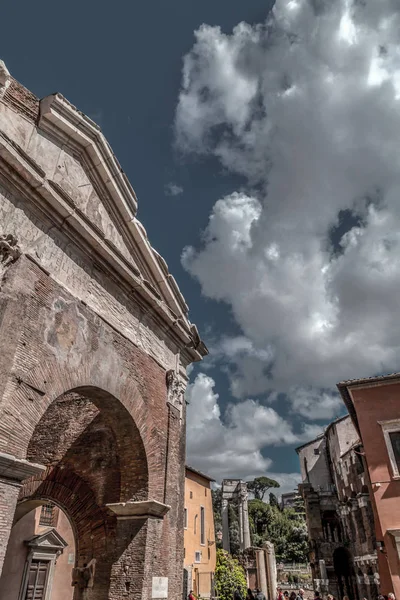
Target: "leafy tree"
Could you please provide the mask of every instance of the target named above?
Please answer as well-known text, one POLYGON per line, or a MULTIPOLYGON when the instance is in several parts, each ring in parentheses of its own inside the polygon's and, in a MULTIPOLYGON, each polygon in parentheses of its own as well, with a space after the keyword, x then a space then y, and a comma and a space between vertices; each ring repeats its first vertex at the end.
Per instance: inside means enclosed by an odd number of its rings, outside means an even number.
POLYGON ((279 508, 279 503, 276 495, 271 492, 269 495, 269 504, 274 507, 279 508))
POLYGON ((292 509, 281 510, 277 507, 257 499, 249 501, 249 520, 253 536, 253 544, 260 547, 266 541, 270 541, 274 543, 277 560, 284 562, 307 562, 308 554, 308 542, 306 524, 302 516, 298 514, 292 509))
POLYGON ((245 597, 247 588, 245 573, 243 568, 238 561, 225 551, 218 549, 217 552, 217 556, 215 574, 215 586, 217 595, 220 600, 232 600, 234 592, 238 587, 244 597, 245 597))
MULTIPOLYGON (((212 500, 214 517, 214 521, 215 533, 222 531, 222 489, 220 488, 216 490, 212 490, 211 495, 212 493, 212 500)), ((216 536, 216 547, 222 549, 222 540, 219 540, 216 536)))
POLYGON ((271 488, 279 488, 280 484, 276 481, 267 477, 263 476, 254 479, 254 480, 247 483, 248 490, 254 494, 255 499, 263 500, 266 492, 271 488))

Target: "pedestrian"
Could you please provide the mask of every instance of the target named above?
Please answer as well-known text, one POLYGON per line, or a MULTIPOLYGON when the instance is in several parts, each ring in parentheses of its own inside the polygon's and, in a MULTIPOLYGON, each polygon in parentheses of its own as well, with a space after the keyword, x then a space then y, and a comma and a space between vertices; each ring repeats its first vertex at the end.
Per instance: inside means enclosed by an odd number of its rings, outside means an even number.
POLYGON ((246 600, 255 600, 255 597, 251 589, 249 588, 248 587, 246 598, 246 600))
POLYGON ((332 594, 328 594, 327 596, 327 600, 335 600, 335 598, 332 594))
POLYGON ((276 600, 284 600, 284 596, 283 595, 282 590, 279 586, 277 589, 277 591, 276 600))
POLYGON ((262 593, 258 587, 256 590, 256 600, 266 600, 266 598, 263 592, 262 593))
MULTIPOLYGON (((298 595, 296 596, 296 600, 303 600, 304 594, 304 589, 300 588, 298 592, 298 595)), ((345 600, 344 598, 343 600, 345 600)))
POLYGON ((239 587, 238 586, 234 593, 233 598, 233 600, 243 600, 243 597, 239 587))
POLYGON ((285 589, 283 596, 284 594, 284 599, 287 600, 289 600, 289 592, 286 590, 285 589))
POLYGON ((320 597, 320 592, 318 591, 314 591, 314 600, 321 600, 320 597))
POLYGON ((295 591, 292 591, 290 594, 289 600, 296 600, 297 596, 295 591))
POLYGON ((394 593, 389 593, 388 595, 388 599, 391 600, 396 600, 394 593))
POLYGON ((189 597, 188 595, 188 600, 196 600, 194 594, 193 595, 193 590, 190 590, 189 597))

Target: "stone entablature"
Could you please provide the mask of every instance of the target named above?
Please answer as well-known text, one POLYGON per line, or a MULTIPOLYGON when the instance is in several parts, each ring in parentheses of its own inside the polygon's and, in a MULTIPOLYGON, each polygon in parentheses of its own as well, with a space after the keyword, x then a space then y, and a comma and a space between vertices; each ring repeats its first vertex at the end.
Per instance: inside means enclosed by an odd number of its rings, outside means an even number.
POLYGON ((168 368, 176 368, 176 355, 180 353, 187 364, 200 359, 206 350, 199 337, 196 328, 187 318, 187 306, 165 261, 150 245, 145 230, 136 217, 137 201, 133 190, 99 128, 59 94, 44 98, 38 105, 38 124, 17 112, 15 107, 0 101, 0 156, 4 161, 0 174, 14 184, 15 193, 0 187, 0 236, 12 235, 20 242, 21 250, 36 260, 59 282, 138 345, 168 368), (36 191, 30 195, 31 209, 21 197, 26 196, 28 187, 36 191), (148 313, 152 313, 153 324, 147 324, 148 313))

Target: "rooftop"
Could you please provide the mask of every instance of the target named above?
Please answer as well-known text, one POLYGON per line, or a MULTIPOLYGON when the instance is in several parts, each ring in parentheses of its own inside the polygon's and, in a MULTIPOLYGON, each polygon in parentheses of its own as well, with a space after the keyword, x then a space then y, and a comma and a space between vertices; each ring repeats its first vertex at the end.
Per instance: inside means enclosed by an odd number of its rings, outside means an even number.
POLYGON ((211 482, 215 482, 215 479, 212 478, 198 470, 193 468, 193 467, 186 465, 186 471, 189 471, 211 482))

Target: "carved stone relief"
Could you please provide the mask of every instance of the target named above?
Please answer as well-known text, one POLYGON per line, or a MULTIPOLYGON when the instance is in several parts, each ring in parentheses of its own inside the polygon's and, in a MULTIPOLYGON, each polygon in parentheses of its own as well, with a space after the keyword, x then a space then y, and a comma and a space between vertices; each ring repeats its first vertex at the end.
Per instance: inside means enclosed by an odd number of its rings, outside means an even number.
POLYGON ((174 370, 170 370, 166 372, 167 392, 167 401, 171 403, 175 407, 179 410, 181 419, 182 418, 182 414, 184 399, 184 395, 186 388, 186 384, 181 380, 179 378, 174 370))

